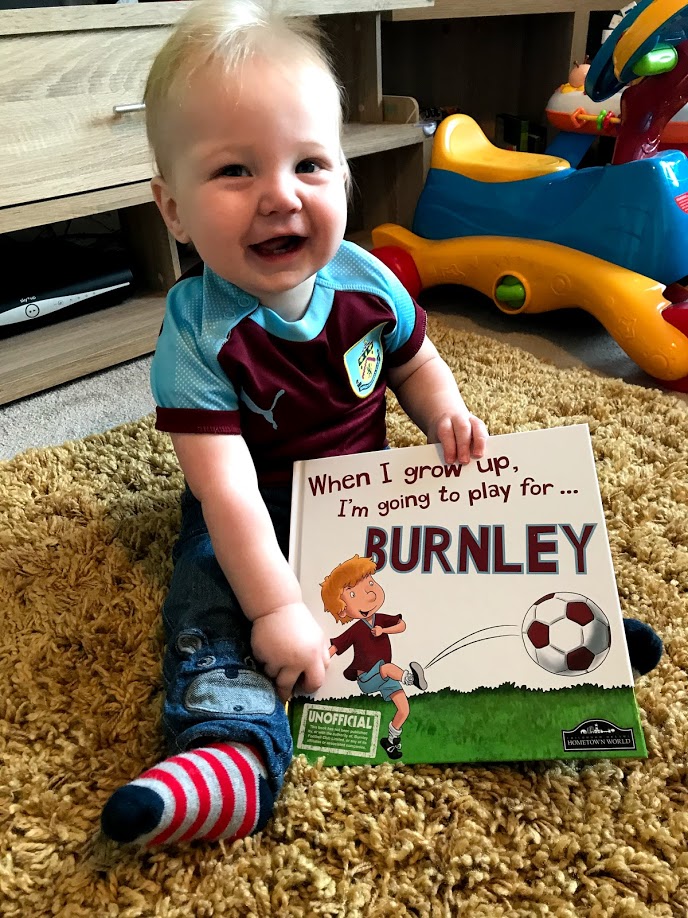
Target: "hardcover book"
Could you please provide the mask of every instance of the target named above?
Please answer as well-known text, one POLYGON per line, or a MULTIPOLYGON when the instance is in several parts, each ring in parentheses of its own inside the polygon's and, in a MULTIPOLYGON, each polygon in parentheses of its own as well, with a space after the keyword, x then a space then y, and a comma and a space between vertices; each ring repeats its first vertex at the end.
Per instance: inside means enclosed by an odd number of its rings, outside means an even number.
POLYGON ((330 639, 330 664, 324 685, 314 696, 294 698, 289 707, 296 753, 334 765, 399 760, 406 763, 476 762, 605 757, 645 757, 647 753, 636 705, 620 607, 588 428, 577 425, 490 437, 486 457, 464 465, 444 462, 441 446, 428 445, 294 463, 290 560, 302 587, 305 602, 330 639))

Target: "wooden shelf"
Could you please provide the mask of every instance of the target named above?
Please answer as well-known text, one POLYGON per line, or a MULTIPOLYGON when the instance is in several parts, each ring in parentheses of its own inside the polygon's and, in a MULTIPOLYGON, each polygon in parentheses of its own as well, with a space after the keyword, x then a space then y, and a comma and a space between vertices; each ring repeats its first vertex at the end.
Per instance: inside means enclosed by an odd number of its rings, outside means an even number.
POLYGON ((350 159, 421 143, 424 139, 424 135, 419 124, 352 124, 345 125, 343 143, 345 155, 350 159))
POLYGON ((492 0, 488 3, 484 0, 435 0, 434 5, 415 9, 399 8, 394 10, 391 15, 393 21, 486 17, 558 13, 573 13, 608 10, 617 12, 623 5, 622 0, 492 0))
MULTIPOLYGON (((36 8, 4 10, 0 14, 0 35, 19 35, 66 31, 79 31, 152 26, 167 26, 175 24, 191 4, 192 0, 183 0, 173 3, 167 2, 149 2, 136 5, 132 4, 36 8)), ((293 16, 312 16, 391 11, 397 8, 416 8, 431 7, 433 0, 328 0, 327 5, 318 0, 291 0, 284 10, 293 16)))
MULTIPOLYGON (((46 200, 0 208, 0 233, 11 232, 26 228, 75 218, 150 202, 152 198, 149 180, 46 200)), ((421 143, 424 137, 422 130, 417 124, 350 124, 345 126, 343 144, 345 155, 350 159, 421 143)))
POLYGON ((47 326, 19 333, 0 341, 0 405, 151 352, 158 336, 165 308, 165 295, 161 293, 131 298, 123 303, 47 326))
POLYGON ((0 233, 5 233, 40 225, 58 222, 149 202, 153 201, 149 180, 92 191, 14 206, 0 208, 0 233))

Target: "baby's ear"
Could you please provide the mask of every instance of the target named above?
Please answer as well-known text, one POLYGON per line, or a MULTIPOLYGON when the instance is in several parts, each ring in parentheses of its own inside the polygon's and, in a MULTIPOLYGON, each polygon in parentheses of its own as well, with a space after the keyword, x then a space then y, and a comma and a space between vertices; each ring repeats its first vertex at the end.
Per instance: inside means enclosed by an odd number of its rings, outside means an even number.
POLYGON ((191 242, 190 237, 183 227, 179 217, 176 199, 170 186, 160 175, 155 175, 151 181, 151 186, 154 199, 168 229, 175 239, 181 243, 191 242))

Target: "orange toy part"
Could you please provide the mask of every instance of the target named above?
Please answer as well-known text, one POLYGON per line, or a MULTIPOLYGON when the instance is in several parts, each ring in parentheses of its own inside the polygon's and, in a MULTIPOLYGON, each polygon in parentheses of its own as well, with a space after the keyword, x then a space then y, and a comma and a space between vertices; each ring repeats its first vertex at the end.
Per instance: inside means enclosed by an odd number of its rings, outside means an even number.
POLYGON ((417 269, 423 288, 444 284, 462 284, 478 290, 492 299, 501 311, 512 314, 549 312, 560 308, 580 307, 595 316, 630 357, 646 372, 660 380, 680 380, 688 375, 688 336, 661 315, 670 304, 663 294, 663 284, 585 253, 553 243, 509 237, 478 236, 439 240, 426 240, 399 226, 385 223, 373 231, 373 246, 398 246, 410 255, 417 269), (513 278, 522 285, 524 293, 522 304, 500 302, 495 293, 507 278, 513 278))

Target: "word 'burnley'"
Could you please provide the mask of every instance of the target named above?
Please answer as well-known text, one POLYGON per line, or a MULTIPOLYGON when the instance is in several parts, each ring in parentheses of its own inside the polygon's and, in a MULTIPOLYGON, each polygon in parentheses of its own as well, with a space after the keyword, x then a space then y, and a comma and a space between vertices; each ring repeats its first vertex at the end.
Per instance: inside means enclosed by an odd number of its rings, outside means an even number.
POLYGON ((565 538, 560 544, 573 553, 574 571, 578 574, 587 573, 586 550, 597 524, 583 524, 580 534, 576 533, 572 525, 560 523, 526 524, 524 541, 525 561, 508 560, 504 525, 480 525, 476 535, 469 526, 460 525, 455 533, 441 526, 393 526, 389 533, 381 527, 369 526, 366 533, 364 556, 373 558, 379 571, 389 564, 390 568, 399 573, 411 572, 420 567, 422 573, 430 573, 436 561, 444 573, 468 573, 470 565, 477 573, 540 574, 559 574, 559 559, 560 541, 557 537, 559 530, 565 538))

